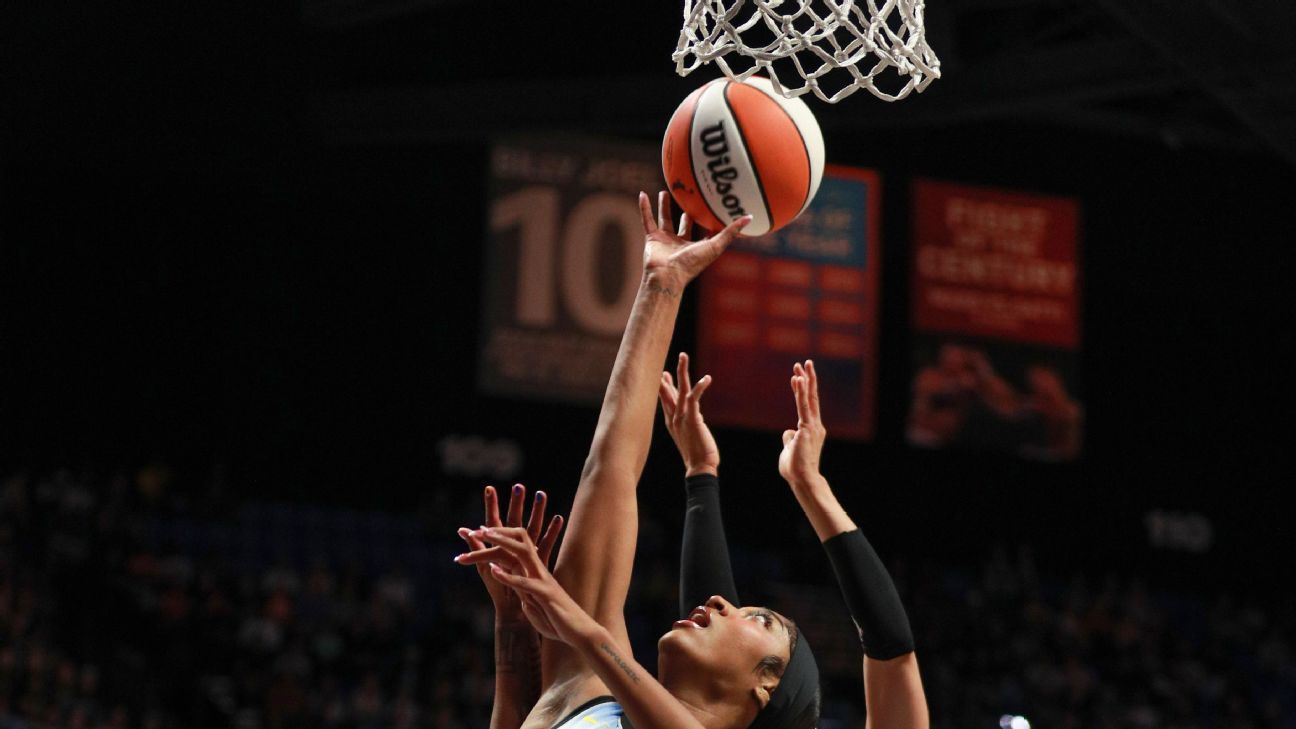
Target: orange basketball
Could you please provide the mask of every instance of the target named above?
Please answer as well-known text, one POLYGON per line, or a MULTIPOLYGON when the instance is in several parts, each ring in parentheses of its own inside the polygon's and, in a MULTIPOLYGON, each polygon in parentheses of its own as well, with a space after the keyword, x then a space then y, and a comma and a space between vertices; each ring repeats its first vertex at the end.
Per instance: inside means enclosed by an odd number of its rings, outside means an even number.
POLYGON ((824 164, 824 145, 819 125, 807 105, 799 99, 786 99, 776 93, 767 78, 752 77, 742 84, 719 78, 690 93, 672 116, 663 141, 663 171, 672 196, 697 224, 714 232, 745 214, 754 217, 742 234, 753 237, 777 230, 794 220, 810 204, 821 182, 824 164))

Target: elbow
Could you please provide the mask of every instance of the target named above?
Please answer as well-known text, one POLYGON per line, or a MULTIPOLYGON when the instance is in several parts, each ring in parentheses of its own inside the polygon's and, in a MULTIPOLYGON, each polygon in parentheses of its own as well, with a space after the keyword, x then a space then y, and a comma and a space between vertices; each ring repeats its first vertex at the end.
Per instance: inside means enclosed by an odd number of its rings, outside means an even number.
POLYGON ((620 464, 614 459, 606 458, 596 451, 590 453, 583 466, 580 479, 581 483, 606 483, 611 482, 636 484, 638 471, 633 468, 631 464, 620 464))

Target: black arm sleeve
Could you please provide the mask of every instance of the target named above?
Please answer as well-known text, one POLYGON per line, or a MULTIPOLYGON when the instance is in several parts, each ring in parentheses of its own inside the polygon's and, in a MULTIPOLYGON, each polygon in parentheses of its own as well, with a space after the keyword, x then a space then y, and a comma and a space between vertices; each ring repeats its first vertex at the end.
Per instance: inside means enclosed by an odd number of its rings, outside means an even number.
POLYGON ((850 612, 859 632, 861 643, 867 656, 879 660, 887 660, 914 651, 914 642, 908 619, 893 582, 884 566, 861 531, 857 529, 831 538, 823 543, 850 612))
POLYGON ((720 595, 735 605, 739 604, 722 520, 718 477, 710 475, 697 475, 686 479, 687 503, 682 542, 680 582, 680 615, 685 616, 695 607, 704 603, 713 595, 720 595))

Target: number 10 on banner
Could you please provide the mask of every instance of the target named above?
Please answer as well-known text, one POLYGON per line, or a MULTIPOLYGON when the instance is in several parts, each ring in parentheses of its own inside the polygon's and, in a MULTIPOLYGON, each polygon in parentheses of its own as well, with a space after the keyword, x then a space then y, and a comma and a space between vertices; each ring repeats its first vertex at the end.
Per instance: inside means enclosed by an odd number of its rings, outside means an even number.
POLYGON ((644 235, 636 195, 625 190, 658 183, 660 171, 650 150, 593 150, 584 145, 573 147, 547 143, 529 146, 512 145, 495 149, 489 216, 489 251, 483 311, 483 348, 478 370, 481 387, 492 394, 594 404, 601 400, 641 278, 644 235))
POLYGON ((621 193, 596 192, 585 195, 564 211, 560 189, 538 185, 523 188, 494 201, 490 216, 491 234, 498 237, 517 230, 516 283, 514 314, 516 324, 540 328, 560 326, 560 312, 583 331, 598 335, 621 334, 638 288, 642 259, 643 236, 641 219, 635 198, 621 193))

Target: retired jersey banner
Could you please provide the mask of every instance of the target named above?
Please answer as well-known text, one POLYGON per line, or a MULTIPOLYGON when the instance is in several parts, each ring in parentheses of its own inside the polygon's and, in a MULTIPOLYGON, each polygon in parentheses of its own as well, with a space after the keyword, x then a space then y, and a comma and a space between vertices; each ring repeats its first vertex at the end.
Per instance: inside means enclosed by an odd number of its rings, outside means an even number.
POLYGON ((878 295, 880 182, 877 174, 869 170, 829 166, 813 203, 796 221, 773 234, 739 240, 702 275, 695 377, 708 373, 714 377, 704 410, 709 421, 723 425, 779 430, 795 427, 796 415, 789 383, 793 363, 813 358, 819 375, 824 424, 833 436, 870 439, 874 431, 878 295))
POLYGON ((923 447, 963 446, 1013 452, 1036 459, 1071 460, 1080 455, 1083 414, 1080 398, 1077 354, 1082 343, 1079 259, 1079 205, 1071 199, 920 180, 913 183, 913 245, 912 292, 914 333, 912 398, 907 426, 908 441, 923 447))
POLYGON ((496 143, 490 157, 489 220, 478 380, 482 390, 491 394, 596 404, 601 401, 641 277, 644 234, 638 206, 638 191, 661 189, 659 151, 650 147, 596 144, 560 139, 532 139, 496 143))

